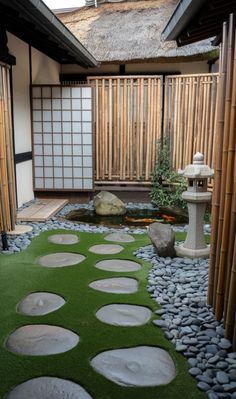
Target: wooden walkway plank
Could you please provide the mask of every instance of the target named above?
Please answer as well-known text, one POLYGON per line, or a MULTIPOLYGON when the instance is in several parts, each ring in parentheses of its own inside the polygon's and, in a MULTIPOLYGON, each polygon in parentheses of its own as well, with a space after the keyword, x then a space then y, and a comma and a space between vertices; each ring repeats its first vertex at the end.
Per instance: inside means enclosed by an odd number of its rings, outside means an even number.
POLYGON ((68 200, 64 199, 42 199, 37 201, 35 201, 37 202, 24 209, 17 214, 17 221, 45 221, 47 220, 61 210, 68 202, 68 200))

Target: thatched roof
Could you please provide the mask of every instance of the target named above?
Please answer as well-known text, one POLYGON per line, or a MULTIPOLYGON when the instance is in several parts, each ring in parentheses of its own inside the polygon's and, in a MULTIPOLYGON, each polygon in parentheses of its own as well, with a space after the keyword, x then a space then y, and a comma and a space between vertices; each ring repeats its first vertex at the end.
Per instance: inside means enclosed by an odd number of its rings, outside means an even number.
POLYGON ((185 61, 216 58, 216 47, 212 47, 210 40, 205 40, 182 48, 178 48, 175 42, 165 42, 161 41, 161 33, 179 0, 139 0, 137 1, 127 1, 116 3, 107 3, 99 4, 98 7, 83 7, 77 10, 67 13, 57 15, 62 21, 94 56, 99 61, 105 63, 109 62, 116 63, 121 63, 139 61, 156 61, 160 62, 173 61, 185 61))

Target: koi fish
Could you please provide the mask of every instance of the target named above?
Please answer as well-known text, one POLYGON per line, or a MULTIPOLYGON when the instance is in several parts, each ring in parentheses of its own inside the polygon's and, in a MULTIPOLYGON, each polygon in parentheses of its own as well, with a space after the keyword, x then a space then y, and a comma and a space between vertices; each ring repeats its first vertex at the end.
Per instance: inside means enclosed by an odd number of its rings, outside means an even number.
POLYGON ((157 219, 145 218, 141 219, 133 218, 126 216, 125 219, 126 221, 134 223, 147 223, 162 222, 165 220, 163 219, 157 219))
POLYGON ((164 220, 168 222, 176 222, 176 218, 172 216, 168 216, 168 215, 163 214, 161 215, 164 220))

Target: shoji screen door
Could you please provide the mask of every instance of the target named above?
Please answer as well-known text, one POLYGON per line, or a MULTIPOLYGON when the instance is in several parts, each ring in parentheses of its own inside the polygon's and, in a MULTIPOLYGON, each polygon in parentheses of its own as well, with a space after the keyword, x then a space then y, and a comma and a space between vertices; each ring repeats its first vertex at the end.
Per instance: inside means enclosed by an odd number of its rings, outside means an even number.
POLYGON ((33 134, 34 186, 35 190, 93 190, 93 161, 92 116, 92 87, 84 86, 32 86, 32 116, 33 134))

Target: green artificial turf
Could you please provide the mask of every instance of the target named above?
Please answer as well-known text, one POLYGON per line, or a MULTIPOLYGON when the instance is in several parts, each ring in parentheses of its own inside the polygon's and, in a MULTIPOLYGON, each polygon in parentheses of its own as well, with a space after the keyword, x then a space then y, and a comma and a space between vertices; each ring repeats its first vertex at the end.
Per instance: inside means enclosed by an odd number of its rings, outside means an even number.
MULTIPOLYGON (((147 283, 146 279, 150 264, 139 260, 133 256, 133 251, 140 247, 151 243, 146 235, 135 235, 135 243, 120 244, 125 248, 122 252, 116 255, 98 255, 88 252, 89 247, 95 244, 105 243, 103 234, 78 233, 81 242, 71 245, 58 245, 48 242, 48 235, 66 231, 59 231, 45 232, 33 240, 30 246, 19 254, 9 255, 0 255, 0 395, 1 399, 15 386, 31 378, 42 376, 54 376, 74 381, 82 385, 94 399, 197 399, 206 398, 205 394, 199 391, 196 386, 196 382, 188 373, 188 367, 185 358, 174 350, 174 346, 169 341, 165 339, 162 330, 153 325, 152 320, 142 327, 118 327, 105 324, 96 319, 95 313, 101 306, 111 303, 124 303, 144 305, 155 311, 158 307, 156 302, 152 301, 146 289, 147 283), (167 350, 174 360, 177 374, 175 379, 169 384, 165 386, 145 388, 122 387, 110 381, 93 370, 89 362, 97 353, 107 350, 132 347, 141 345, 157 346, 167 350), (76 347, 65 353, 46 356, 23 356, 14 354, 6 349, 5 342, 10 333, 22 325, 42 323, 61 326, 71 330, 80 336, 80 341, 76 347), (42 291, 52 292, 62 296, 66 300, 66 304, 58 310, 43 316, 25 316, 16 312, 16 306, 28 293, 42 291), (100 292, 88 287, 89 283, 94 280, 118 276, 131 276, 139 280, 139 292, 132 294, 113 294, 100 292), (79 253, 86 256, 85 260, 78 265, 61 268, 51 268, 43 267, 37 264, 38 257, 52 253, 65 251, 79 253), (94 267, 97 261, 112 258, 127 259, 139 262, 143 267, 137 272, 118 273, 99 270, 94 267)), ((153 319, 158 317, 153 312, 153 319)))

